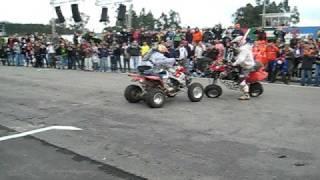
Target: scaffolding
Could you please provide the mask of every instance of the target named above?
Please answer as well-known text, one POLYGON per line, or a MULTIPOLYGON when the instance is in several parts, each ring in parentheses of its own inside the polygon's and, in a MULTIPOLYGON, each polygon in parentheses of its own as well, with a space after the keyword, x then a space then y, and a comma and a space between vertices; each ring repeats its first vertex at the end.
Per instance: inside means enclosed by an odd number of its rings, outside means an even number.
POLYGON ((263 27, 268 28, 272 28, 282 26, 290 26, 292 13, 269 13, 262 15, 264 16, 263 27))

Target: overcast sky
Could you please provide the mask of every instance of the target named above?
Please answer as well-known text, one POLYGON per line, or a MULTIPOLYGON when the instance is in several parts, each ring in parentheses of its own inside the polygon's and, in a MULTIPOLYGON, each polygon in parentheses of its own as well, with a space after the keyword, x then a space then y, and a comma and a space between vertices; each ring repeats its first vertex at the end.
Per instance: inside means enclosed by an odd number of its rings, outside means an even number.
MULTIPOLYGON (((133 0, 134 9, 138 11, 144 7, 148 10, 151 10, 158 17, 162 11, 167 12, 172 9, 180 13, 183 25, 197 26, 202 27, 210 27, 218 23, 221 23, 225 25, 229 25, 233 22, 231 16, 236 10, 236 9, 249 3, 253 3, 255 0, 177 0, 133 0)), ((0 21, 6 21, 22 23, 48 23, 50 18, 56 17, 54 9, 49 3, 50 0, 1 0, 0 13, 0 21)), ((305 26, 320 26, 320 14, 319 9, 320 5, 320 1, 316 0, 290 0, 290 6, 298 6, 301 16, 300 15, 301 21, 300 25, 305 26)), ((80 11, 88 14, 91 18, 88 27, 91 30, 100 31, 103 25, 99 23, 99 19, 101 12, 101 8, 94 5, 96 0, 80 0, 79 5, 80 11)), ((67 18, 71 17, 71 9, 70 4, 61 5, 64 16, 67 18)), ((109 15, 111 19, 115 19, 116 14, 110 12, 109 15)), ((116 8, 108 10, 114 12, 116 8)), ((281 0, 277 0, 278 3, 281 0)))

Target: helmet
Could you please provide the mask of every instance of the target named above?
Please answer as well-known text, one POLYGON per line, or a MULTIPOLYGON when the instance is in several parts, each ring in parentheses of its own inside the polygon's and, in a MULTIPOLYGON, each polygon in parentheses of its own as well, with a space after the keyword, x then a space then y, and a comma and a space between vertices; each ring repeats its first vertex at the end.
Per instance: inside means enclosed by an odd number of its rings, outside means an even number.
POLYGON ((244 36, 239 36, 235 38, 230 42, 232 43, 236 43, 240 46, 244 45, 246 42, 246 38, 245 40, 244 36))
POLYGON ((168 49, 163 45, 158 45, 158 48, 157 48, 159 52, 163 53, 167 53, 168 51, 168 49))

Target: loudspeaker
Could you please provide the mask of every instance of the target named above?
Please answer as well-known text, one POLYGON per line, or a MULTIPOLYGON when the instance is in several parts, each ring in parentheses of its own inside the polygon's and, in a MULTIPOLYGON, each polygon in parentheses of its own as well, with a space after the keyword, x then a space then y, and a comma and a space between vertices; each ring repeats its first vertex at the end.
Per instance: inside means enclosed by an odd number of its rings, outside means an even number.
POLYGON ((126 16, 126 6, 122 4, 120 4, 118 10, 118 21, 124 21, 126 16))
POLYGON ((72 11, 72 15, 75 22, 81 22, 82 21, 79 11, 78 4, 72 4, 71 7, 72 11))
POLYGON ((100 22, 107 22, 108 20, 108 8, 102 8, 101 19, 100 17, 100 22))
POLYGON ((58 7, 55 7, 55 10, 58 18, 56 22, 59 23, 64 23, 65 21, 65 19, 62 13, 60 6, 56 6, 58 7))

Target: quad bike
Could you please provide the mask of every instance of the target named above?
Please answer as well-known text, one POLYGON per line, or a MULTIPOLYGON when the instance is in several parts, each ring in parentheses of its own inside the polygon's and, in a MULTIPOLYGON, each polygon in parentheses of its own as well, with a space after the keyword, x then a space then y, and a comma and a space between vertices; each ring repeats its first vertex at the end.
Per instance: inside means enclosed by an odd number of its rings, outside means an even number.
MULTIPOLYGON (((241 69, 238 67, 234 67, 229 63, 225 63, 218 65, 219 64, 214 64, 210 65, 209 71, 206 73, 208 78, 212 79, 213 81, 211 84, 206 87, 204 91, 207 97, 210 98, 217 98, 221 96, 223 92, 221 87, 216 83, 219 81, 229 89, 238 91, 242 88, 240 87, 241 75, 241 69)), ((249 85, 249 95, 252 97, 258 97, 263 94, 264 90, 262 84, 258 81, 262 81, 268 76, 268 72, 267 74, 262 67, 260 68, 259 68, 255 71, 251 72, 246 79, 246 81, 249 85)))
POLYGON ((144 100, 147 105, 152 108, 160 108, 164 106, 167 97, 172 98, 185 89, 187 89, 187 93, 189 98, 191 102, 197 102, 201 101, 204 95, 203 86, 198 83, 191 83, 191 78, 185 75, 185 68, 181 66, 177 66, 176 68, 172 69, 156 69, 156 70, 149 66, 139 66, 138 69, 139 73, 135 74, 129 74, 133 82, 138 82, 140 85, 129 85, 125 90, 124 96, 129 103, 137 103, 144 100))

